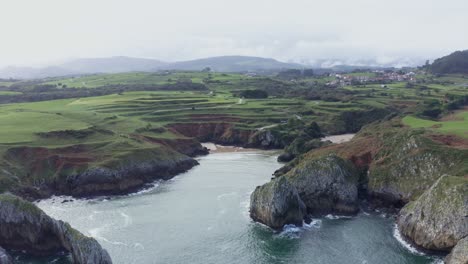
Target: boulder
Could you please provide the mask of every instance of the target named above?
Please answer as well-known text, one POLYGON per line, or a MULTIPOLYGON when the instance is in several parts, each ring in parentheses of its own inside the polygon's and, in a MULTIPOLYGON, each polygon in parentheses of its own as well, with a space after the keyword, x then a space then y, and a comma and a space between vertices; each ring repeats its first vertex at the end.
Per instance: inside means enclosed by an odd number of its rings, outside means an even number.
POLYGON ((397 222, 400 232, 417 245, 425 249, 443 251, 448 251, 454 247, 459 241, 468 235, 468 179, 462 177, 446 176, 442 176, 426 191, 416 200, 407 204, 400 212, 397 222))
POLYGON ((85 236, 65 222, 53 219, 47 215, 35 205, 11 194, 0 194, 0 244, 6 248, 24 251, 33 255, 47 255, 54 254, 65 251, 71 253, 74 263, 83 264, 107 264, 112 263, 110 256, 100 245, 95 239, 85 236))
POLYGON ((258 186, 252 194, 250 204, 250 215, 253 220, 264 224, 274 229, 280 229, 287 224, 293 224, 298 226, 302 226, 305 210, 304 204, 299 197, 295 188, 289 183, 287 179, 283 177, 279 177, 261 186, 258 186))
POLYGON ((307 212, 313 215, 320 215, 332 213, 341 214, 354 214, 359 210, 358 203, 358 191, 359 173, 351 162, 342 159, 332 154, 310 159, 303 159, 291 170, 285 174, 289 182, 297 189, 299 196, 306 206, 307 212))
POLYGON ((450 254, 446 257, 445 262, 447 264, 467 264, 468 262, 468 237, 463 238, 465 239, 460 240, 457 244, 453 249, 450 254))

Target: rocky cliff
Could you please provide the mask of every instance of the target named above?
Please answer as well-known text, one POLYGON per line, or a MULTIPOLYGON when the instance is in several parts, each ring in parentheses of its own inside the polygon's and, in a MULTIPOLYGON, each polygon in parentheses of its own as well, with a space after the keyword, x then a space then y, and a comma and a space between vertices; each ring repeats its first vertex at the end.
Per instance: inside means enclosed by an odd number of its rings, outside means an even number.
POLYGON ((166 180, 180 173, 188 170, 199 163, 190 157, 176 154, 173 157, 165 159, 153 159, 154 156, 151 150, 147 150, 146 153, 138 153, 138 155, 144 155, 137 158, 134 152, 128 156, 112 162, 88 168, 82 172, 69 174, 59 178, 55 181, 54 188, 56 193, 77 196, 83 196, 126 193, 135 190, 157 179, 162 179, 166 180))
POLYGON ((416 198, 426 190, 441 176, 445 174, 460 175, 464 175, 467 169, 466 164, 468 157, 468 151, 449 147, 435 142, 426 136, 424 131, 418 130, 403 129, 393 133, 387 133, 385 138, 382 138, 382 144, 379 150, 374 157, 369 169, 368 184, 368 189, 371 195, 398 202, 405 203, 416 198))
POLYGON ((445 262, 447 264, 467 264, 468 262, 468 237, 463 238, 465 239, 460 240, 457 244, 453 249, 450 254, 446 257, 445 262))
POLYGON ((308 214, 315 215, 320 215, 332 213, 341 214, 355 214, 358 210, 358 191, 359 173, 351 162, 342 159, 334 155, 329 155, 311 160, 306 159, 301 161, 291 170, 287 173, 274 179, 268 183, 258 187, 251 196, 251 216, 254 220, 265 224, 275 229, 281 228, 284 224, 291 224, 302 225, 302 221, 308 214))
POLYGON ((285 177, 280 177, 260 186, 258 186, 252 194, 250 204, 250 215, 253 220, 257 221, 269 226, 274 229, 280 229, 287 224, 292 224, 301 226, 305 215, 305 207, 296 190, 288 181, 285 177))
POLYGON ((352 214, 358 212, 358 186, 359 174, 351 162, 343 160, 335 155, 328 155, 313 159, 303 159, 290 171, 284 175, 288 180, 297 190, 300 197, 306 206, 308 213, 314 215, 320 215, 332 213, 343 214, 352 214))
POLYGON ((6 174, 1 179, 14 179, 13 183, 5 190, 10 190, 24 197, 35 199, 47 197, 53 194, 62 194, 76 196, 83 196, 128 193, 137 189, 157 179, 168 179, 177 174, 188 170, 199 163, 189 155, 207 154, 207 151, 197 141, 192 142, 168 142, 164 144, 155 142, 150 143, 147 147, 143 147, 117 143, 78 145, 60 148, 28 147, 16 147, 8 149, 2 160, 10 166, 1 168, 0 174, 6 174), (184 146, 178 146, 178 143, 184 146), (175 150, 176 146, 179 151, 175 150))
POLYGON ((412 241, 417 245, 426 249, 432 250, 447 251, 454 247, 460 240, 468 236, 468 179, 462 177, 442 176, 435 184, 426 191, 417 199, 407 204, 401 210, 397 221, 400 232, 412 241))
POLYGON ((104 264, 113 263, 106 250, 102 248, 96 240, 85 236, 78 231, 70 227, 70 225, 61 221, 54 220, 33 204, 11 194, 0 194, 0 245, 8 249, 12 249, 21 250, 33 255, 47 255, 65 251, 71 253, 74 263, 87 264, 104 264))
MULTIPOLYGON (((297 191, 299 196, 306 206, 309 214, 324 214, 328 213, 347 214, 355 213, 358 209, 358 196, 367 199, 374 205, 381 206, 400 207, 409 202, 417 199, 422 193, 428 189, 443 175, 468 175, 468 149, 461 147, 457 147, 437 141, 428 131, 417 129, 410 129, 403 126, 399 119, 395 119, 375 123, 364 128, 349 142, 341 144, 334 144, 326 146, 307 152, 286 165, 275 173, 276 177, 285 177, 297 191)), ((436 238, 436 230, 433 239, 438 245, 425 245, 428 249, 447 250, 454 246, 461 237, 436 238), (442 242, 436 242, 440 238, 442 242)), ((450 224, 444 221, 455 220, 449 216, 431 219, 433 225, 444 226, 450 224)), ((445 210, 458 210, 452 200, 450 189, 448 190, 445 210)), ((407 226, 408 230, 412 230, 410 218, 401 217, 402 226, 407 226)), ((433 206, 436 200, 427 198, 424 203, 433 206)), ((422 211, 422 218, 432 212, 426 212, 427 208, 422 211)), ((458 219, 466 224, 466 218, 460 215, 458 219)))
POLYGON ((174 132, 183 135, 183 136, 195 138, 202 142, 212 142, 218 144, 267 149, 282 148, 286 145, 272 130, 261 130, 238 128, 234 124, 225 122, 204 122, 202 123, 179 123, 170 125, 170 129, 174 132))

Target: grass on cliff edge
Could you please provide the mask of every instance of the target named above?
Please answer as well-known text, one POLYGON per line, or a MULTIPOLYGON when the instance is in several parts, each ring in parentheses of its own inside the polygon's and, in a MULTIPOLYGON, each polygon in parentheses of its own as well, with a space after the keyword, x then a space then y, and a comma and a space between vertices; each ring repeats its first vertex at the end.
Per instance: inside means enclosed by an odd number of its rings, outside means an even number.
POLYGON ((412 116, 407 116, 402 119, 404 124, 413 128, 425 128, 432 129, 440 133, 447 134, 452 134, 460 136, 468 139, 468 111, 463 111, 456 114, 454 120, 446 121, 435 121, 423 119, 412 116))

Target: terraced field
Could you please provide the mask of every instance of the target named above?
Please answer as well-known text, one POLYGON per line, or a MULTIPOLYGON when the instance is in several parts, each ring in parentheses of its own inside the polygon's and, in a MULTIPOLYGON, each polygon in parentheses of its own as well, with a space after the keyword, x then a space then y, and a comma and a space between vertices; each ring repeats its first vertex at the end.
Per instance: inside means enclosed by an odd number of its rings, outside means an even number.
MULTIPOLYGON (((260 147, 282 147, 301 137, 295 144, 303 146, 302 140, 311 140, 303 134, 315 121, 325 134, 356 132, 363 125, 383 118, 390 113, 405 115, 416 115, 423 109, 427 108, 426 102, 440 101, 438 107, 445 107, 449 101, 465 96, 467 88, 459 85, 463 78, 454 77, 454 81, 440 89, 441 81, 427 81, 424 86, 401 83, 389 83, 385 89, 376 84, 338 87, 325 86, 333 77, 318 76, 301 80, 286 80, 263 76, 251 77, 240 74, 232 74, 193 72, 166 72, 162 73, 134 73, 95 75, 70 78, 3 82, 0 88, 0 102, 14 102, 0 104, 0 165, 3 169, 0 173, 0 182, 5 189, 14 184, 25 183, 40 186, 57 178, 97 167, 120 168, 131 164, 157 160, 164 162, 181 158, 183 154, 194 155, 197 143, 192 139, 219 141, 226 144, 236 144, 260 147), (241 94, 246 91, 262 90, 269 94, 268 98, 244 98, 241 94)), ((466 137, 466 110, 459 110, 453 120, 434 121, 408 116, 403 120, 407 125, 431 129, 439 133, 445 133, 466 137)))

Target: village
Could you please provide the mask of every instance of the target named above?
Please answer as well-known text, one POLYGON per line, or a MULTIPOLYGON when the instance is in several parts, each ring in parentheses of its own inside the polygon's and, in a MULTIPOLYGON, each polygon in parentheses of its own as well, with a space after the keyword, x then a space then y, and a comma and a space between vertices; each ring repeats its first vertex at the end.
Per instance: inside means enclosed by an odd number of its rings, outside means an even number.
POLYGON ((326 83, 327 86, 348 86, 353 85, 376 84, 381 84, 383 88, 387 83, 397 82, 416 82, 416 77, 415 79, 416 74, 412 71, 408 72, 398 71, 393 71, 385 70, 387 71, 379 70, 375 70, 370 72, 365 72, 361 74, 350 74, 346 73, 342 74, 329 74, 330 77, 334 77, 336 79, 326 83))

